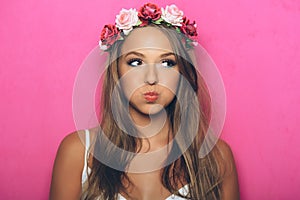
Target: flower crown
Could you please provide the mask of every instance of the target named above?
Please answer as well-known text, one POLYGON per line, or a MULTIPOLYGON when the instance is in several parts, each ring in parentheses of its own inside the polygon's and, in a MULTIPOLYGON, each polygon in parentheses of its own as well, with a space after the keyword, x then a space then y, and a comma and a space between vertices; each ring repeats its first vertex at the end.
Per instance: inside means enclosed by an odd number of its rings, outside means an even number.
POLYGON ((147 3, 138 10, 131 8, 128 10, 123 8, 120 12, 116 17, 115 24, 111 24, 105 25, 102 30, 99 42, 100 49, 105 51, 109 51, 110 47, 118 40, 124 40, 124 37, 132 31, 134 27, 139 27, 146 26, 152 23, 157 25, 164 24, 169 27, 173 27, 177 32, 186 35, 182 39, 185 44, 186 48, 190 48, 197 45, 197 34, 196 25, 195 21, 192 22, 183 15, 183 11, 179 10, 177 6, 173 4, 171 5, 167 5, 166 8, 160 8, 156 5, 151 3, 147 3))

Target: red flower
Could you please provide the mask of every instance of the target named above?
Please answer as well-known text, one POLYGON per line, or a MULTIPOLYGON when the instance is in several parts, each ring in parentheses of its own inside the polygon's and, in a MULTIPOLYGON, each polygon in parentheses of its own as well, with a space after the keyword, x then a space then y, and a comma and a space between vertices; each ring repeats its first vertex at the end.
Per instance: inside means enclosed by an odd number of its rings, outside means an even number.
POLYGON ((110 25, 105 25, 103 29, 102 30, 101 34, 100 39, 103 45, 107 45, 108 47, 112 45, 114 42, 120 38, 120 31, 115 25, 109 24, 110 25))
POLYGON ((155 21, 159 19, 160 19, 161 15, 161 10, 157 5, 149 3, 148 3, 139 9, 139 13, 138 14, 139 18, 142 22, 142 25, 140 26, 146 25, 151 21, 155 21))
POLYGON ((191 20, 189 20, 185 17, 184 16, 183 21, 181 25, 183 25, 180 28, 181 32, 188 36, 190 39, 194 39, 197 37, 197 33, 196 24, 194 20, 191 24, 190 21, 191 20))

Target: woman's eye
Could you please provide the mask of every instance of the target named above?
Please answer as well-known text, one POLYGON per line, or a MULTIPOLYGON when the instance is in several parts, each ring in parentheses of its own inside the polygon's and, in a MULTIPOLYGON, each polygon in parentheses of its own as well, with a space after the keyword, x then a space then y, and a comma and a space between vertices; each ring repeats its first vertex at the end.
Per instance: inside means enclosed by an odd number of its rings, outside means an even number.
POLYGON ((135 59, 131 59, 126 63, 129 65, 135 67, 139 65, 142 65, 143 63, 141 59, 139 59, 133 58, 135 59))
POLYGON ((169 60, 163 60, 162 62, 162 66, 169 68, 175 66, 177 63, 173 60, 167 59, 169 60))

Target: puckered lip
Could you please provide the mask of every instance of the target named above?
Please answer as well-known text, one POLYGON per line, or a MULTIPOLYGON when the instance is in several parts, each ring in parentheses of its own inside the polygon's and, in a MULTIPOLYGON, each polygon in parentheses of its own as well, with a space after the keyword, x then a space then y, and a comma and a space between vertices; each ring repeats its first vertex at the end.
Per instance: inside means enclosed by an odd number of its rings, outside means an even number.
POLYGON ((151 103, 155 102, 158 98, 159 97, 159 93, 155 91, 150 91, 143 93, 144 95, 144 97, 146 101, 151 103))
POLYGON ((144 92, 143 95, 148 96, 158 96, 159 95, 158 92, 154 91, 146 91, 148 92, 144 92))

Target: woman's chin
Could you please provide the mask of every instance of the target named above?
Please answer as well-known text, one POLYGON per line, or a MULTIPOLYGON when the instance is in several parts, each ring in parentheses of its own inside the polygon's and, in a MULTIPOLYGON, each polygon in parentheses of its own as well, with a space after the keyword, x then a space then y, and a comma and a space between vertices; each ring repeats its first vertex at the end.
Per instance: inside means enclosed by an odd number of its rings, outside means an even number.
POLYGON ((158 104, 153 104, 149 105, 149 103, 144 110, 143 108, 143 113, 146 115, 156 115, 161 113, 164 109, 164 107, 162 105, 158 104))

